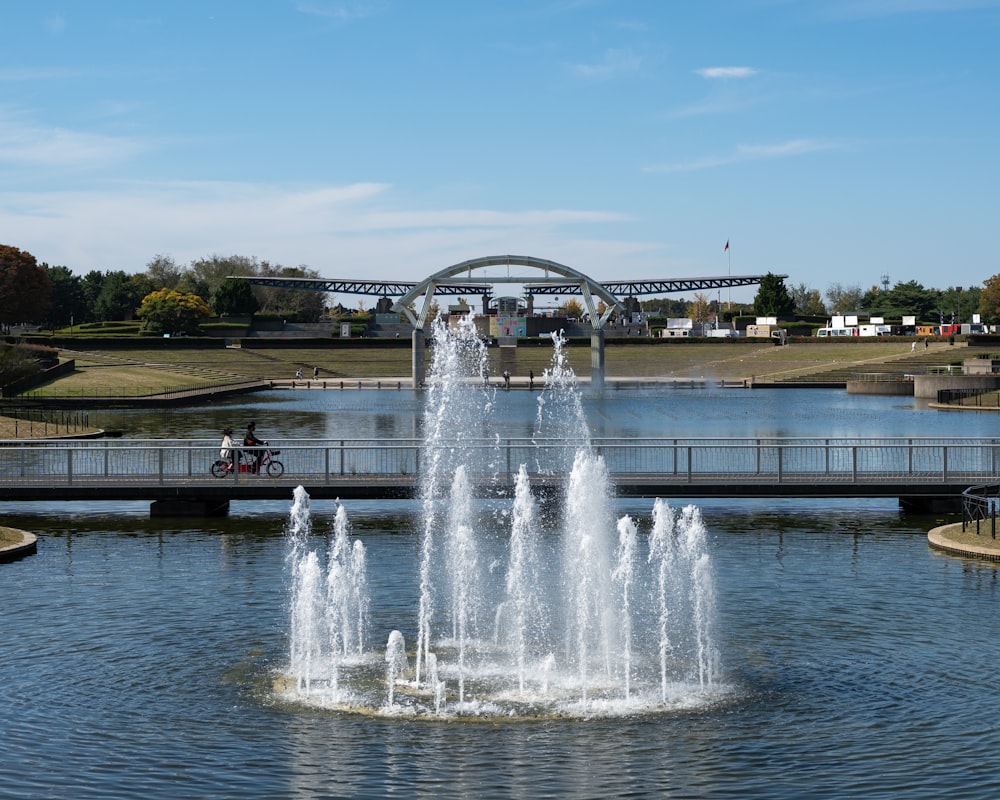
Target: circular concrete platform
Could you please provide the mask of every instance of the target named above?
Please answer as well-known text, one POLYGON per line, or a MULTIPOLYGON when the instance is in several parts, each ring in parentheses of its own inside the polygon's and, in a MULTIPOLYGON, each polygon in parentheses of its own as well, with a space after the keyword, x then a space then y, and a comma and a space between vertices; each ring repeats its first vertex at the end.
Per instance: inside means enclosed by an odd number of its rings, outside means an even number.
POLYGON ((0 526, 3 531, 8 534, 0 546, 0 562, 12 561, 35 553, 37 548, 37 537, 31 533, 17 529, 0 526))
POLYGON ((963 532, 961 523, 955 523, 934 528, 928 534, 928 543, 932 548, 955 555, 992 561, 1000 561, 1000 538, 993 539, 991 526, 988 521, 981 523, 980 532, 976 533, 976 525, 967 525, 963 532))

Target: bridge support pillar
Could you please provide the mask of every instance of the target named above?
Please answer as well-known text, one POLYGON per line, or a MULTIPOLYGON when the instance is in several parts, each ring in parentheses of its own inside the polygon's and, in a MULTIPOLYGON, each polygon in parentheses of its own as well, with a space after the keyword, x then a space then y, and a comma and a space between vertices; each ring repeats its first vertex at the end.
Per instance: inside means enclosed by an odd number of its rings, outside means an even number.
POLYGON ((150 518, 171 517, 200 517, 227 516, 229 511, 229 500, 198 498, 172 498, 168 500, 158 500, 151 503, 150 518))
POLYGON ((912 496, 899 498, 899 504, 905 513, 924 514, 951 513, 962 513, 962 495, 942 496, 927 495, 929 496, 912 496))
POLYGON ((412 388, 417 389, 421 388, 424 383, 426 374, 425 361, 425 339, 423 330, 419 328, 414 328, 411 339, 412 341, 412 379, 413 383, 412 388))
POLYGON ((593 330, 591 337, 591 387, 597 390, 603 390, 604 386, 605 372, 605 339, 603 329, 593 330))

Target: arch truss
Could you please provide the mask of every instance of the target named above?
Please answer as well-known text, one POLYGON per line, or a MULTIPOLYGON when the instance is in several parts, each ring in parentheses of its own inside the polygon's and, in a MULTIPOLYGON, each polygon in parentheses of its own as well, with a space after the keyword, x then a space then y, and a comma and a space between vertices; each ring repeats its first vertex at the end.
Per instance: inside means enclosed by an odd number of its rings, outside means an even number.
POLYGON ((464 288, 475 287, 479 293, 489 294, 489 287, 502 283, 523 285, 530 293, 536 285, 560 287, 564 293, 579 293, 595 330, 599 330, 615 310, 624 308, 617 297, 604 286, 579 271, 560 263, 528 256, 501 255, 472 259, 447 267, 416 284, 395 303, 392 310, 404 314, 416 329, 424 329, 435 293, 460 286, 464 288), (474 276, 474 271, 496 266, 517 267, 529 267, 539 272, 532 274, 509 274, 502 276, 490 275, 474 276), (603 314, 598 314, 595 296, 605 302, 606 308, 603 314))

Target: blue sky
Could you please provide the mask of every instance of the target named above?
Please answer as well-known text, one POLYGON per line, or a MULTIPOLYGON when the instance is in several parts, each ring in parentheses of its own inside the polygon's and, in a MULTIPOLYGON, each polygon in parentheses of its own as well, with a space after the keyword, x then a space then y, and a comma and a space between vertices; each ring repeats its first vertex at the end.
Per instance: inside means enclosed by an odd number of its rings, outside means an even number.
MULTIPOLYGON (((415 280, 465 259, 508 253, 556 260, 602 280, 778 273, 813 289, 914 280, 928 287, 977 286, 1000 269, 993 247, 1000 165, 1000 0, 507 0, 493 3, 384 0, 63 0, 15 0, 0 5, 0 240, 81 275, 93 269, 138 272, 158 253, 182 263, 213 255, 246 255, 289 266, 308 265, 324 277, 415 280)), ((733 290, 733 300, 751 299, 754 290, 733 290)))

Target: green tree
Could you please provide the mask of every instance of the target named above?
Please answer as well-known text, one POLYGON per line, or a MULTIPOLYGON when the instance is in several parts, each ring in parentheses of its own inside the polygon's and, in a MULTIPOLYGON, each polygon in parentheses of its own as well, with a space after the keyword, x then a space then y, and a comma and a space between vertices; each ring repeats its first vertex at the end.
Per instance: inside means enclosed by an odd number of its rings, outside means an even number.
POLYGON ((250 283, 244 280, 230 278, 221 284, 212 297, 212 305, 219 316, 246 315, 252 315, 259 310, 260 304, 254 294, 250 283))
POLYGON ((830 312, 834 314, 847 314, 861 310, 863 293, 860 287, 856 285, 850 286, 844 286, 839 283, 833 283, 827 288, 826 295, 830 312))
POLYGON ((971 322, 972 315, 977 312, 982 291, 979 287, 950 287, 939 292, 939 309, 945 316, 946 322, 950 322, 953 314, 956 323, 971 322))
MULTIPOLYGON (((261 311, 292 318, 305 322, 318 322, 326 307, 327 293, 320 291, 257 286, 254 292, 261 300, 261 311)), ((303 266, 295 267, 285 267, 264 261, 259 264, 259 277, 295 278, 319 278, 318 272, 303 266)))
POLYGON ((754 312, 759 316, 771 316, 777 317, 790 315, 794 308, 794 302, 784 283, 784 279, 769 272, 761 279, 758 291, 754 300, 754 312))
POLYGON ((87 321, 88 311, 86 296, 81 278, 73 273, 68 267, 64 266, 49 267, 43 264, 47 270, 52 286, 52 306, 49 317, 49 326, 52 328, 68 326, 72 323, 81 323, 87 321))
POLYGON ((176 334, 180 333, 193 334, 198 333, 200 322, 212 316, 212 310, 198 295, 181 293, 170 289, 161 289, 144 296, 136 315, 143 321, 144 327, 151 332, 176 334))
POLYGON ((139 287, 132 280, 132 276, 122 271, 106 271, 101 282, 100 289, 95 301, 94 312, 97 321, 115 321, 132 319, 138 306, 142 296, 139 292, 139 287))
POLYGON ((0 245, 0 324, 7 325, 23 323, 40 323, 47 320, 52 302, 52 285, 47 270, 38 264, 34 256, 27 252, 8 245, 0 245))
POLYGON ((97 270, 92 270, 82 277, 81 282, 86 308, 85 319, 80 321, 93 322, 98 320, 97 311, 97 305, 103 286, 105 274, 97 270))
POLYGON ((803 282, 795 286, 791 286, 790 292, 794 305, 793 311, 800 316, 822 316, 826 314, 826 308, 822 300, 821 293, 816 289, 808 289, 803 282))
POLYGON ((680 318, 686 316, 688 302, 682 298, 673 298, 665 297, 640 301, 640 308, 645 312, 663 317, 680 318))
POLYGON ((926 289, 916 281, 912 280, 904 283, 899 281, 891 290, 882 294, 883 307, 879 309, 885 316, 900 317, 904 315, 915 315, 918 321, 939 321, 940 316, 946 312, 950 313, 950 309, 941 308, 940 292, 926 289))
POLYGON ((176 289, 182 275, 182 270, 170 256, 158 254, 147 263, 145 273, 152 283, 155 290, 161 288, 176 289))
POLYGON ((256 276, 262 273, 262 265, 256 258, 234 255, 226 257, 213 255, 207 258, 192 261, 189 268, 184 274, 181 281, 177 286, 178 290, 195 291, 208 303, 220 286, 231 276, 256 276))

